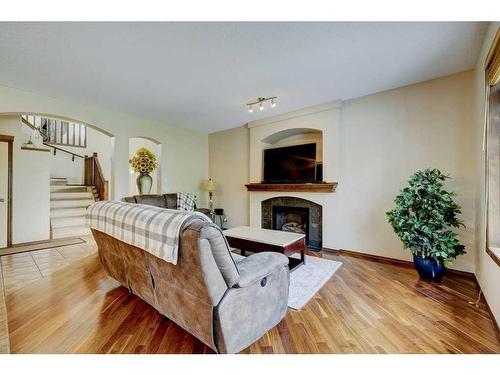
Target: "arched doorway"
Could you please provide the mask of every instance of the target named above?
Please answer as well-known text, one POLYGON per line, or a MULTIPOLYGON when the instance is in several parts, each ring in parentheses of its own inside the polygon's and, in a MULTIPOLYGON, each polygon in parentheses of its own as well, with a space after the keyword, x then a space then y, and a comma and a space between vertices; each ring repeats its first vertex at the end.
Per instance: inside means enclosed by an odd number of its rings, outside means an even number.
POLYGON ((14 164, 13 183, 15 188, 12 195, 13 207, 12 223, 14 244, 87 235, 91 233, 85 224, 85 208, 97 199, 110 199, 114 198, 113 177, 113 167, 114 139, 113 135, 95 126, 76 120, 50 114, 26 113, 3 114, 0 118, 1 128, 14 136, 14 164), (86 177, 86 165, 89 158, 99 163, 100 185, 95 178, 91 184, 86 177), (27 217, 30 219, 30 232, 23 229, 27 217), (33 217, 33 211, 38 214, 33 217))

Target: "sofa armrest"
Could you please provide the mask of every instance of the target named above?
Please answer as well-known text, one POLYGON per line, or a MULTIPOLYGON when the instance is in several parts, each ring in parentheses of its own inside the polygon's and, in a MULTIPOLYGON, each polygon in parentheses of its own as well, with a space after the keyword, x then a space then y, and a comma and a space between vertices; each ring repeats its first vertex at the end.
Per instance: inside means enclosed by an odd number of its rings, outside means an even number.
POLYGON ((243 288, 261 280, 278 270, 288 265, 288 258, 282 254, 274 252, 263 252, 254 254, 244 259, 237 264, 240 273, 240 277, 238 282, 235 286, 239 288, 243 288))

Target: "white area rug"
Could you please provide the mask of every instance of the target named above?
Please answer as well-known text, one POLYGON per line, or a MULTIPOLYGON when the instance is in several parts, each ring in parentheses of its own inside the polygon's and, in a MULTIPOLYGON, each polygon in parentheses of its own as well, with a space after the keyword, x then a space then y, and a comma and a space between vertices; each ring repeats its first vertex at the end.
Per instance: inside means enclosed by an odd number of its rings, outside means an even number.
POLYGON ((334 274, 338 270, 342 264, 341 262, 334 261, 323 258, 315 257, 306 255, 305 264, 299 267, 290 273, 290 283, 288 307, 296 310, 300 310, 321 288, 334 274))
MULTIPOLYGON (((334 274, 338 270, 342 264, 341 262, 329 260, 324 258, 315 257, 306 255, 305 260, 305 264, 299 267, 290 273, 290 282, 288 307, 296 310, 300 310, 321 288, 334 274)), ((235 259, 237 262, 243 257, 239 255, 237 249, 233 254, 235 259)), ((297 255, 293 257, 298 257, 298 253, 297 255)))

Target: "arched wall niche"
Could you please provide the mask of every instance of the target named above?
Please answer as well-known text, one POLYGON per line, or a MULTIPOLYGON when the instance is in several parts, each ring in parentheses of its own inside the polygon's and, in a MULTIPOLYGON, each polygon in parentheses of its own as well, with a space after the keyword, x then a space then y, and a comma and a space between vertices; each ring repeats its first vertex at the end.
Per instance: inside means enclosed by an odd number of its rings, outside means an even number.
POLYGON ((322 136, 322 130, 318 129, 308 128, 290 128, 292 129, 287 129, 276 132, 271 134, 260 140, 264 143, 273 145, 284 141, 290 138, 296 138, 302 136, 322 136))
MULTIPOLYGON (((323 131, 319 129, 307 128, 290 128, 273 133, 268 135, 261 140, 261 155, 267 149, 299 145, 312 143, 316 143, 316 158, 317 162, 322 163, 324 159, 323 156, 323 131)), ((262 157, 262 171, 263 169, 263 155, 262 157)))

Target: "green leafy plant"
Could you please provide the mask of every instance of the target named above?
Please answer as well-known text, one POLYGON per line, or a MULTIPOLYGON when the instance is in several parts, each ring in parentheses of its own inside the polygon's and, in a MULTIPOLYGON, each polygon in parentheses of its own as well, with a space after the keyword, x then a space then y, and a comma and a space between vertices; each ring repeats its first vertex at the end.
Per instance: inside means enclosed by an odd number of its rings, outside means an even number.
POLYGON ((443 187, 444 180, 451 178, 437 169, 426 169, 417 172, 410 177, 409 186, 405 187, 395 199, 396 208, 386 213, 388 221, 403 244, 403 248, 408 249, 415 255, 425 258, 432 258, 439 262, 443 262, 445 266, 449 266, 456 257, 465 253, 465 247, 459 242, 457 233, 450 229, 466 225, 456 216, 461 213, 461 208, 453 199, 454 193, 446 191, 443 187))

